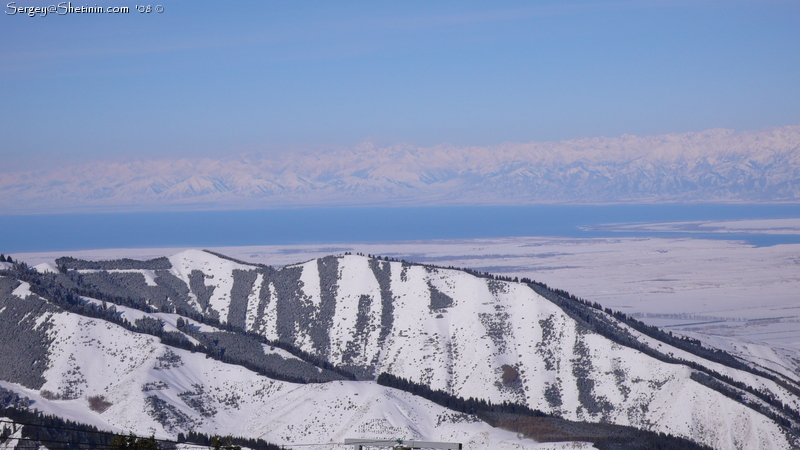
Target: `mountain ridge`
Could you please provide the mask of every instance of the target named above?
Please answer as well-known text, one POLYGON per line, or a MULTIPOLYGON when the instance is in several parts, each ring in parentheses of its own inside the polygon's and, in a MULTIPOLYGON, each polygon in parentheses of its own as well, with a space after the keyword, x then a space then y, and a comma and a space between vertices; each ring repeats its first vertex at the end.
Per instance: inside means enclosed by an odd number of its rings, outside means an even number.
POLYGON ((368 143, 358 147, 327 152, 268 155, 251 154, 219 159, 168 159, 125 162, 95 162, 48 169, 0 174, 0 203, 7 212, 114 210, 183 209, 239 209, 325 205, 391 205, 609 203, 696 202, 797 202, 800 197, 800 125, 749 132, 722 130, 640 137, 626 135, 616 138, 588 138, 557 142, 506 143, 487 147, 457 147, 446 144, 422 149, 406 144, 380 148, 368 143))
MULTIPOLYGON (((140 298, 142 311, 118 304, 111 312, 137 324, 128 332, 151 333, 146 342, 152 342, 152 323, 162 321, 161 342, 168 333, 182 334, 195 347, 186 347, 222 363, 245 349, 242 338, 214 343, 224 330, 239 330, 290 345, 318 359, 356 373, 360 380, 375 380, 379 373, 387 373, 462 397, 476 397, 497 404, 510 401, 572 420, 615 423, 680 436, 720 448, 787 448, 798 419, 797 380, 736 366, 735 362, 715 362, 664 342, 637 331, 615 315, 540 284, 546 297, 531 289, 529 280, 518 282, 484 274, 355 255, 336 255, 278 269, 242 264, 201 251, 186 251, 168 258, 168 271, 163 260, 140 262, 120 260, 87 264, 75 259, 59 259, 60 274, 18 273, 31 282, 7 287, 13 298, 28 297, 56 279, 92 289, 97 298, 82 297, 72 307, 76 312, 89 307, 101 314, 118 290, 140 298), (186 291, 174 288, 165 300, 163 287, 179 281, 186 291), (194 319, 175 313, 177 306, 194 310, 194 319), (601 328, 603 322, 622 336, 616 340, 601 328), (559 301, 573 306, 570 314, 559 301), (691 420, 682 423, 676 411, 691 420)), ((226 409, 225 402, 208 400, 208 389, 185 384, 179 397, 161 397, 156 388, 156 398, 137 407, 145 411, 167 408, 174 420, 205 421, 203 414, 226 409)), ((74 398, 77 389, 90 389, 79 366, 62 358, 61 374, 43 375, 52 384, 54 376, 61 384, 42 386, 60 397, 74 398)), ((256 349, 261 355, 276 351, 263 346, 256 349)), ((172 350, 173 354, 186 355, 186 350, 172 350)))

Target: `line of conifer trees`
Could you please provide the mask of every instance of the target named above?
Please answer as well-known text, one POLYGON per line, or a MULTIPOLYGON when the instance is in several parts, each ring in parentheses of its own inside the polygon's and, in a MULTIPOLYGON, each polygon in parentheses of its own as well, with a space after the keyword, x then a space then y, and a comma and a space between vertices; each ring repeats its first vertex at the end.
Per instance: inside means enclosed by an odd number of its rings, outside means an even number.
POLYGON ((404 378, 383 372, 377 377, 377 384, 405 391, 424 398, 449 409, 460 412, 470 414, 486 413, 487 412, 516 414, 537 417, 548 417, 546 413, 521 404, 506 402, 499 404, 494 404, 484 399, 476 399, 471 397, 467 399, 453 395, 441 390, 435 390, 425 385, 413 382, 404 378))

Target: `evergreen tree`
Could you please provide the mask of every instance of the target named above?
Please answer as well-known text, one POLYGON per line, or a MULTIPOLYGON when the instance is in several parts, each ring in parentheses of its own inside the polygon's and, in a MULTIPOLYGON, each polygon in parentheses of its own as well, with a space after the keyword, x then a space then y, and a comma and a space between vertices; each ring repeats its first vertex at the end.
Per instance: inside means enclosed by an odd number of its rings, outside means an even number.
POLYGON ((214 450, 241 450, 241 446, 232 444, 233 439, 229 435, 225 440, 223 444, 223 440, 220 436, 216 435, 211 438, 211 445, 214 450))
POLYGON ((153 436, 149 438, 140 438, 131 433, 127 436, 118 435, 111 439, 111 446, 112 450, 159 450, 160 446, 153 436))

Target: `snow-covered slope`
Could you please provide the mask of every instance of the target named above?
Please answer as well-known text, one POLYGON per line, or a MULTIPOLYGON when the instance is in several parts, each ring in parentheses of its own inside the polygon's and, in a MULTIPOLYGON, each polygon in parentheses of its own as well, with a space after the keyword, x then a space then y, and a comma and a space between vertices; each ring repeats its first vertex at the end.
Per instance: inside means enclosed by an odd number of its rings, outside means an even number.
MULTIPOLYGON (((355 255, 331 256, 277 269, 233 261, 207 252, 191 250, 169 257, 170 269, 143 268, 75 271, 72 275, 36 274, 73 281, 111 299, 125 292, 164 312, 144 312, 120 306, 116 312, 129 321, 162 318, 165 331, 193 334, 198 340, 223 338, 219 327, 248 332, 292 347, 356 375, 361 381, 339 381, 303 386, 258 376, 246 369, 209 359, 204 355, 166 347, 155 339, 100 320, 55 310, 43 303, 37 316, 8 307, 8 314, 34 317, 26 329, 46 344, 48 367, 32 378, 5 376, 6 380, 28 387, 30 395, 48 396, 79 408, 88 396, 104 395, 113 406, 99 416, 111 426, 171 434, 187 429, 210 430, 227 429, 226 433, 268 437, 279 442, 340 438, 358 432, 441 440, 474 439, 485 424, 440 421, 447 412, 440 407, 373 383, 379 373, 386 373, 462 397, 523 404, 571 420, 620 424, 685 437, 717 448, 762 449, 792 448, 781 423, 792 425, 800 408, 796 379, 785 373, 767 374, 719 359, 710 360, 637 331, 608 313, 587 307, 585 311, 566 309, 553 291, 519 282, 504 281, 463 271, 355 255), (183 328, 177 324, 177 314, 221 323, 218 327, 186 319, 183 328), (242 416, 278 424, 271 428, 242 420, 242 416)), ((34 287, 5 281, 5 297, 34 302, 38 297, 29 294, 34 287)), ((486 428, 492 443, 507 439, 486 428)))
MULTIPOLYGON (((308 261, 264 276, 262 284, 251 288, 263 294, 247 303, 248 329, 273 340, 286 341, 340 366, 350 368, 368 379, 385 372, 464 397, 480 397, 498 403, 504 401, 518 402, 574 420, 603 421, 646 428, 687 437, 722 448, 759 448, 763 442, 782 442, 782 432, 769 418, 693 380, 691 368, 659 361, 629 347, 618 345, 582 326, 553 303, 545 299, 524 284, 480 278, 464 272, 349 255, 308 261), (503 382, 504 371, 514 372, 516 380, 503 382)), ((800 399, 780 386, 752 374, 714 363, 628 330, 662 353, 707 365, 710 369, 759 389, 766 389, 795 409, 800 408, 800 399)), ((176 265, 204 271, 208 285, 224 291, 231 271, 207 261, 214 256, 187 252, 171 258, 176 265)))
MULTIPOLYGON (((43 375, 46 382, 36 388, 19 383, 0 382, 0 386, 32 399, 37 410, 116 432, 172 438, 179 432, 194 431, 261 438, 281 444, 342 442, 344 438, 411 439, 463 442, 469 448, 518 449, 565 448, 570 443, 541 445, 527 439, 521 440, 513 433, 493 428, 471 416, 455 413, 416 396, 368 382, 335 382, 320 384, 295 384, 266 378, 241 367, 207 359, 205 355, 167 347, 151 336, 135 333, 103 321, 61 311, 52 311, 41 317, 42 324, 46 323, 50 340, 48 366, 43 375), (89 398, 101 396, 107 404, 103 411, 91 410, 89 398)), ((592 448, 587 443, 576 448, 592 448)))

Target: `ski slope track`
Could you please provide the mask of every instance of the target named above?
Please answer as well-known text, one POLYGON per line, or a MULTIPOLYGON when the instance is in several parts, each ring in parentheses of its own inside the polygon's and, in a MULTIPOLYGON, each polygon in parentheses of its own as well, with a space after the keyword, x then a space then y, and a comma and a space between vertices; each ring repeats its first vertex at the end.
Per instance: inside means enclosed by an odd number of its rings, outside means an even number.
MULTIPOLYGON (((167 345, 161 339, 112 322, 65 311, 40 294, 36 283, 14 279, 10 271, 0 273, 0 323, 10 331, 0 335, 6 353, 28 346, 33 363, 5 357, 0 386, 33 399, 38 410, 107 429, 167 437, 190 431, 257 437, 280 444, 342 442, 345 437, 396 438, 463 442, 466 448, 592 448, 588 443, 539 443, 493 427, 473 416, 449 410, 420 397, 375 383, 379 374, 386 373, 460 397, 521 404, 568 420, 617 424, 683 437, 719 449, 797 449, 798 377, 772 371, 740 359, 747 370, 712 361, 635 330, 605 311, 591 309, 591 320, 582 318, 529 285, 465 271, 355 255, 330 256, 279 268, 251 265, 199 250, 188 250, 168 258, 171 268, 126 268, 119 264, 86 269, 60 268, 66 275, 43 270, 38 276, 66 280, 116 299, 126 292, 148 306, 137 309, 84 296, 80 301, 104 308, 129 324, 161 321, 164 330, 193 343, 226 342, 226 334, 244 334, 293 349, 291 353, 268 344, 257 344, 260 359, 288 364, 294 376, 318 377, 317 381, 301 385, 202 354, 167 345), (600 321, 638 344, 637 349, 598 331, 592 320, 600 321), (102 411, 90 410, 87 398, 100 395, 111 405, 102 411)), ((222 349, 230 357, 236 349, 222 349)))

